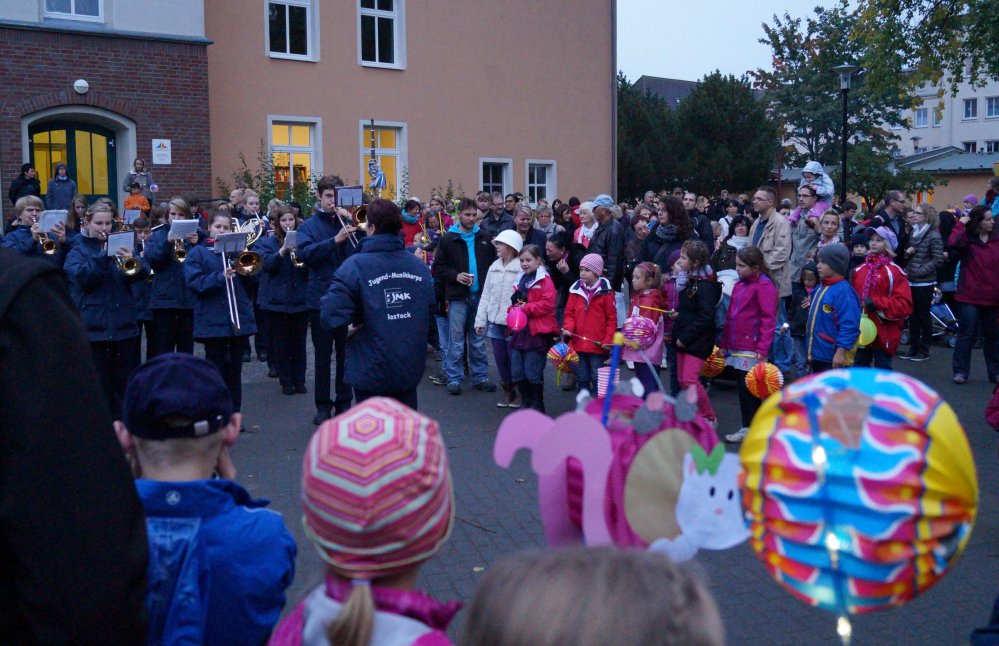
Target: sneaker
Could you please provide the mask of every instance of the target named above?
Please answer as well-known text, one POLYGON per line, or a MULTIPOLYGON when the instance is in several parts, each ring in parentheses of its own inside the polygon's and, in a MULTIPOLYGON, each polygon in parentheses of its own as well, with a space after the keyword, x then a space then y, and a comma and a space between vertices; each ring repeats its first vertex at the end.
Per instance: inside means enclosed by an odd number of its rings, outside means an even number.
POLYGON ((294 385, 294 390, 296 394, 305 394, 309 393, 307 387, 303 384, 299 385, 294 385))
POLYGON ((959 374, 954 374, 952 377, 952 383, 962 385, 967 383, 967 376, 959 374))
POLYGON ((270 378, 277 378, 280 376, 275 368, 269 368, 268 370, 267 377, 270 378))
POLYGON ((432 383, 436 385, 445 385, 448 383, 446 377, 442 374, 434 374, 429 377, 429 379, 432 383))
POLYGON ((907 360, 911 360, 913 356, 918 355, 918 351, 915 347, 910 347, 901 350, 897 352, 896 356, 901 359, 907 360))
POLYGON ((331 410, 321 409, 316 411, 317 412, 312 421, 313 425, 319 425, 332 417, 331 410))
POLYGON ((257 358, 258 362, 266 363, 268 360, 268 356, 266 352, 258 352, 257 354, 257 358))
POLYGON ((246 350, 243 355, 242 359, 243 363, 250 363, 252 360, 252 356, 250 352, 246 350))
POLYGON ((626 365, 629 370, 634 371, 635 369, 635 365, 634 361, 626 361, 626 365))
POLYGON ((725 436, 724 440, 729 443, 737 443, 742 442, 748 433, 748 427, 742 427, 739 431, 725 436))
POLYGON ((285 385, 287 386, 282 386, 282 393, 285 395, 294 395, 295 393, 295 388, 291 385, 285 385))
POLYGON ((457 382, 447 384, 447 392, 451 395, 456 396, 461 394, 461 385, 457 382))
POLYGON ((473 384, 473 389, 483 392, 493 393, 497 391, 497 386, 493 383, 487 380, 479 383, 473 384))
POLYGON ((911 361, 918 362, 928 361, 930 358, 929 353, 925 351, 920 351, 915 353, 911 354, 905 358, 911 361))

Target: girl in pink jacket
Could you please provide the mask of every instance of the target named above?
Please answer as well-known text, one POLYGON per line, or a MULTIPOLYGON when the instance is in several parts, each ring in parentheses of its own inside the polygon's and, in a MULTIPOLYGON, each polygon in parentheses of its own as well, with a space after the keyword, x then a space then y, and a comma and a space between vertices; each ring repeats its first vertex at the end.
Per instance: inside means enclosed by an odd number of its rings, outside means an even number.
POLYGON ((740 279, 734 287, 719 346, 726 358, 726 365, 734 369, 739 398, 742 426, 739 431, 725 436, 726 442, 741 442, 747 432, 752 419, 762 402, 749 392, 745 383, 746 374, 759 362, 766 361, 773 338, 778 300, 778 291, 767 274, 767 268, 763 255, 757 247, 749 246, 738 251, 736 262, 736 270, 740 279))

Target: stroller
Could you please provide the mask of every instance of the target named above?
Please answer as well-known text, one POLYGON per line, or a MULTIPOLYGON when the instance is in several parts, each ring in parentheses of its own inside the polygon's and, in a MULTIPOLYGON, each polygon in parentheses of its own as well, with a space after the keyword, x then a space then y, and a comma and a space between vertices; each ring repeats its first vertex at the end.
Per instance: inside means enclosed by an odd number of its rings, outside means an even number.
MULTIPOLYGON (((958 328, 958 323, 949 306, 943 298, 943 292, 938 288, 934 288, 930 309, 932 332, 932 338, 941 340, 950 348, 955 347, 958 328)), ((909 344, 909 331, 907 326, 902 335, 900 342, 904 344, 909 344)))

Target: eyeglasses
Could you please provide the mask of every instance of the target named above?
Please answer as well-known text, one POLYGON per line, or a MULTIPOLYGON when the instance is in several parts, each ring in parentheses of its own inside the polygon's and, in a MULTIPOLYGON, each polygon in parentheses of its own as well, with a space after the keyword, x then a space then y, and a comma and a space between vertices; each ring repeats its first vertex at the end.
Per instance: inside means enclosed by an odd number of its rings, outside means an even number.
POLYGON ((914 215, 923 215, 923 212, 921 211, 912 211, 911 214, 914 215))
POLYGON ((904 205, 904 201, 905 200, 901 199, 894 198, 889 201, 894 202, 903 203, 904 205))

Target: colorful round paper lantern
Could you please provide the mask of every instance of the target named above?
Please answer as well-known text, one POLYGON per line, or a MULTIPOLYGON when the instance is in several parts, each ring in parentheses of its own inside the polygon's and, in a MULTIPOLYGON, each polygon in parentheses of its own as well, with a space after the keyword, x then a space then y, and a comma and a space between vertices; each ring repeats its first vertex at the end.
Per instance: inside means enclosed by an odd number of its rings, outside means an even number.
POLYGON ((155 193, 159 192, 159 188, 157 184, 150 184, 149 187, 150 192, 155 193))
POLYGON ((754 396, 760 399, 764 399, 777 392, 783 387, 783 375, 779 369, 774 365, 766 362, 760 362, 747 372, 745 382, 748 391, 754 396))
POLYGON ((877 334, 877 329, 875 323, 865 314, 863 314, 860 319, 859 325, 860 333, 858 337, 857 346, 860 347, 864 347, 875 341, 877 334))
POLYGON ((513 332, 518 332, 524 329, 527 325, 527 317, 520 306, 515 306, 508 309, 507 320, 507 327, 513 332))
POLYGON ((637 345, 638 349, 643 351, 649 348, 654 342, 657 331, 657 324, 650 319, 639 315, 634 315, 627 318, 622 325, 621 331, 627 341, 637 345))
POLYGON ((722 373, 725 367, 725 358, 716 345, 712 352, 702 366, 701 375, 706 378, 712 378, 716 377, 722 373))
POLYGON ((848 614, 863 613, 900 605, 928 589, 946 573, 968 542, 977 511, 978 487, 971 449, 954 411, 938 394, 914 378, 895 372, 864 368, 828 371, 798 380, 762 404, 741 447, 743 505, 749 521, 752 547, 774 578, 800 600, 840 614, 840 630, 849 632, 848 614))
POLYGON ((578 364, 579 358, 577 352, 563 342, 558 342, 547 352, 547 360, 553 364, 557 371, 567 373, 572 372, 576 364, 578 364))

